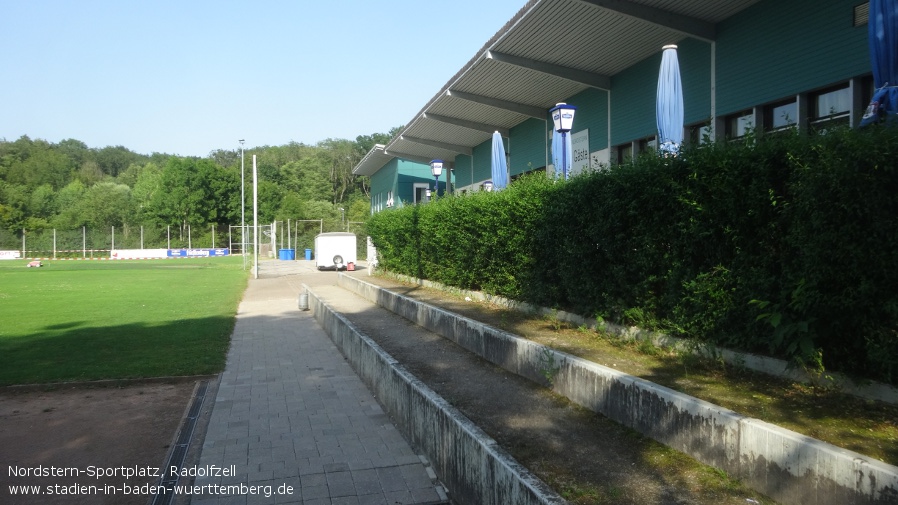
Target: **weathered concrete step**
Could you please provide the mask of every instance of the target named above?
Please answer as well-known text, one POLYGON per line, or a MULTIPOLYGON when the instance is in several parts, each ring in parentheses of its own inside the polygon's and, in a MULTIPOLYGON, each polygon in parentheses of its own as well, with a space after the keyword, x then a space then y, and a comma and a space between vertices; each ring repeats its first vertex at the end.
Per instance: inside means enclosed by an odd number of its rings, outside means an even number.
POLYGON ((737 413, 653 383, 535 343, 495 328, 386 290, 352 276, 339 275, 339 285, 431 331, 449 339, 489 361, 517 374, 545 385, 544 370, 549 362, 554 370, 553 390, 574 401, 740 479, 751 487, 785 504, 817 503, 822 505, 898 503, 898 467, 820 441, 737 413))
MULTIPOLYGON (((358 327, 356 323, 368 325, 370 330, 395 333, 399 327, 389 319, 398 317, 342 289, 331 286, 307 286, 309 305, 315 317, 382 405, 415 449, 426 456, 456 504, 560 504, 566 501, 507 453, 499 444, 448 402, 417 378, 403 365, 358 327)), ((423 329, 407 324, 413 332, 426 333, 423 329)))

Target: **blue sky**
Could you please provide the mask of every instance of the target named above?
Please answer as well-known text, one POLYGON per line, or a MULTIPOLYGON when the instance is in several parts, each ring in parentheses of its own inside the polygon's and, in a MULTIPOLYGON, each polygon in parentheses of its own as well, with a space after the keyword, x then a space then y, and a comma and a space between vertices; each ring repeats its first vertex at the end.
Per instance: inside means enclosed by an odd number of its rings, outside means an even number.
POLYGON ((457 0, 450 2, 403 0, 376 2, 358 0, 230 1, 163 0, 151 2, 119 0, 48 1, 42 0, 0 0, 0 104, 0 138, 12 141, 23 135, 56 143, 70 137, 97 148, 119 144, 139 153, 163 152, 187 156, 205 156, 215 149, 234 149, 243 137, 247 147, 284 144, 293 141, 311 144, 329 138, 348 138, 389 130, 405 123, 525 4, 525 0, 457 0))

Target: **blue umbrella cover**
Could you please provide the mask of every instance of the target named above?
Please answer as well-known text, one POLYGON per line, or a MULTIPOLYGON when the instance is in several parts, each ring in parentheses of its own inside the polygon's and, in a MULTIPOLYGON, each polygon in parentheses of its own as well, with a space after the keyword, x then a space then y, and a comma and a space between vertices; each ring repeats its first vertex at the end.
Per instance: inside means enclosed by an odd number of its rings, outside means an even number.
POLYGON ((898 0, 871 0, 869 8, 868 31, 868 37, 874 82, 875 92, 859 125, 864 126, 884 120, 891 121, 898 117, 898 68, 898 0))
POLYGON ((658 133, 659 150, 663 154, 676 154, 683 140, 683 131, 684 111, 683 96, 676 45, 668 45, 663 47, 662 58, 656 94, 656 121, 658 133))
POLYGON ((572 149, 572 140, 570 134, 564 135, 558 132, 553 132, 552 139, 552 157, 556 178, 562 178, 564 174, 570 175, 572 163, 571 157, 572 149), (563 156, 563 149, 566 149, 567 156, 563 156), (566 165, 566 169, 562 166, 563 164, 566 165), (564 140, 564 146, 562 143, 564 140))
POLYGON ((506 157, 503 140, 500 133, 497 131, 493 133, 492 142, 492 157, 491 172, 494 190, 499 190, 508 186, 508 174, 506 157))

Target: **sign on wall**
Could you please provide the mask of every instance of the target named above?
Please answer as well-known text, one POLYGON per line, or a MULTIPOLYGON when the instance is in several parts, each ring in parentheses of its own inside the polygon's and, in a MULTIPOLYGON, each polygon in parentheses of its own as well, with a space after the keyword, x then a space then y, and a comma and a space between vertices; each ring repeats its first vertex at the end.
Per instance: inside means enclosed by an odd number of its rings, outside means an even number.
POLYGON ((168 255, 168 249, 117 249, 112 252, 111 257, 113 259, 139 259, 162 258, 166 258, 168 255))
POLYGON ((589 169, 590 163, 589 138, 588 129, 587 129, 571 134, 572 156, 570 175, 574 175, 580 173, 589 169))
POLYGON ((14 250, 2 250, 0 253, 0 260, 7 259, 19 259, 21 256, 20 251, 14 250))
POLYGON ((599 170, 610 165, 610 149, 606 148, 601 150, 592 152, 590 159, 590 165, 591 169, 595 170, 599 170))
POLYGON ((167 250, 168 257, 202 257, 225 256, 229 255, 229 250, 225 248, 226 249, 177 249, 167 250))

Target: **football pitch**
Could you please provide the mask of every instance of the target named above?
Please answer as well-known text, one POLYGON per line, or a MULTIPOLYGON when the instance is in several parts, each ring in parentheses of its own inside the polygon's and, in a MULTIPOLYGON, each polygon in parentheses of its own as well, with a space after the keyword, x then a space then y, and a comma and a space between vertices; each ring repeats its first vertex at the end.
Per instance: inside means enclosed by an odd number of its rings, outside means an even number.
POLYGON ((41 268, 26 268, 27 261, 12 260, 0 261, 0 385, 207 374, 219 373, 223 368, 238 305, 249 276, 240 257, 194 259, 91 261, 45 261, 41 268))

